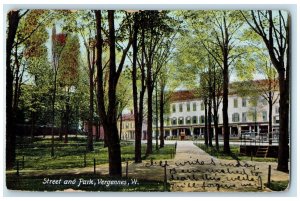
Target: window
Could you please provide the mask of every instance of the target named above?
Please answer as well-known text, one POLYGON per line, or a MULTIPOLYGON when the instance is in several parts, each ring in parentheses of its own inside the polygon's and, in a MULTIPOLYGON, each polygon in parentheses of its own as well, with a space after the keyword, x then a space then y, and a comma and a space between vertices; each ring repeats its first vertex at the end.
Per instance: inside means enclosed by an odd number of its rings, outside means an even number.
POLYGON ((279 114, 279 107, 277 105, 275 108, 275 113, 278 114, 279 114))
POLYGON ((166 123, 167 126, 170 125, 170 118, 168 117, 167 116, 166 123))
POLYGON ((274 116, 273 118, 273 122, 276 124, 279 124, 279 116, 274 116))
POLYGON ((172 108, 173 113, 177 112, 176 111, 176 105, 174 104, 173 103, 172 108))
POLYGON ((180 117, 178 120, 178 124, 181 125, 183 125, 184 121, 183 123, 183 117, 180 117))
POLYGON ((205 118, 203 114, 201 117, 200 115, 200 123, 203 124, 205 123, 205 118))
POLYGON ((201 102, 201 110, 204 110, 204 104, 205 103, 201 102))
POLYGON ((191 124, 191 117, 186 117, 186 124, 191 124))
POLYGON ((247 112, 243 112, 242 115, 242 122, 247 122, 247 112))
POLYGON ((193 116, 192 118, 192 122, 193 124, 197 124, 197 116, 193 116))
POLYGON ((197 109, 196 103, 194 101, 193 106, 193 111, 196 111, 197 109))
POLYGON ((187 110, 189 113, 190 109, 190 103, 187 103, 187 110))
POLYGON ((266 111, 262 111, 262 115, 263 121, 267 121, 267 112, 266 111))
POLYGON ((242 107, 246 107, 247 105, 247 100, 248 99, 244 98, 242 100, 242 107))
POLYGON ((236 97, 234 100, 234 108, 237 108, 238 106, 238 99, 236 97))
POLYGON ((232 116, 232 122, 239 122, 239 114, 238 113, 234 113, 232 116))
POLYGON ((172 120, 172 125, 177 125, 177 118, 175 116, 172 120))
POLYGON ((183 107, 182 104, 179 104, 179 112, 182 112, 183 111, 183 107))

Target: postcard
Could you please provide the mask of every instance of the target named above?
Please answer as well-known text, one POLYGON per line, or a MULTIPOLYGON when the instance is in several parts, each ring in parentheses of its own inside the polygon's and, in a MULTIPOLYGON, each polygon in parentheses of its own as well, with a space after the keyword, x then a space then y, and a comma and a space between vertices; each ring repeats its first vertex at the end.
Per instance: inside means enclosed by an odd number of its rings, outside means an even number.
POLYGON ((287 10, 80 10, 20 9, 7 11, 6 40, 6 142, 5 180, 8 191, 45 192, 202 192, 269 192, 289 190, 291 164, 290 121, 291 15, 287 10))

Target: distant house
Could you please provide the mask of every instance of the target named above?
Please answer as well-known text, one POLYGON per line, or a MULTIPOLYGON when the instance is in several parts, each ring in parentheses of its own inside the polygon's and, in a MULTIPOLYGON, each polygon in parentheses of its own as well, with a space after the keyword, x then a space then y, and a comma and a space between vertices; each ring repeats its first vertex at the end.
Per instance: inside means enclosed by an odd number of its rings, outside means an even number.
MULTIPOLYGON (((122 115, 122 121, 120 118, 118 121, 118 131, 121 132, 121 139, 126 140, 134 140, 135 138, 135 126, 134 115, 132 111, 131 113, 122 115)), ((147 126, 145 122, 144 122, 142 126, 142 139, 146 139, 146 128, 147 126)))
MULTIPOLYGON (((95 139, 97 135, 99 135, 99 139, 103 140, 104 138, 104 131, 103 126, 99 125, 98 126, 95 122, 93 125, 93 135, 95 139)), ((84 122, 83 132, 84 131, 86 133, 88 133, 88 122, 84 122)))
MULTIPOLYGON (((135 129, 134 114, 132 113, 128 114, 126 114, 122 115, 122 121, 119 118, 117 125, 118 130, 120 138, 123 140, 134 140, 135 138, 135 129), (122 123, 121 128, 120 130, 120 124, 122 123), (121 131, 121 135, 120 133, 121 131)), ((98 125, 94 123, 93 126, 93 135, 95 139, 97 134, 97 128, 98 130, 99 139, 103 140, 104 138, 104 131, 103 126, 99 125, 98 125)), ((142 139, 146 139, 146 129, 147 127, 145 122, 144 121, 142 128, 142 139)), ((83 132, 88 133, 88 122, 84 122, 83 132)))

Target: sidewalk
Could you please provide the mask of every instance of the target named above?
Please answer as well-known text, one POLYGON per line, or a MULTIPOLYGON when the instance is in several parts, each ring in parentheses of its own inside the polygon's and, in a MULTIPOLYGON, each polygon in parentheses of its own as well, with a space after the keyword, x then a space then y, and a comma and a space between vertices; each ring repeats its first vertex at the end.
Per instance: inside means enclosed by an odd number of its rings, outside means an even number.
POLYGON ((198 159, 204 161, 211 161, 211 159, 212 157, 207 153, 193 144, 193 141, 177 141, 177 145, 176 154, 174 160, 175 162, 179 162, 182 160, 193 159, 191 160, 198 159))
POLYGON ((244 161, 237 162, 236 160, 229 160, 219 159, 210 155, 199 148, 190 141, 177 141, 177 148, 175 157, 168 168, 170 171, 169 178, 171 186, 171 191, 190 192, 245 192, 249 191, 256 192, 269 192, 270 190, 263 185, 267 182, 269 164, 271 167, 271 173, 272 175, 271 180, 278 181, 289 180, 289 175, 285 173, 276 170, 277 163, 262 162, 244 161))

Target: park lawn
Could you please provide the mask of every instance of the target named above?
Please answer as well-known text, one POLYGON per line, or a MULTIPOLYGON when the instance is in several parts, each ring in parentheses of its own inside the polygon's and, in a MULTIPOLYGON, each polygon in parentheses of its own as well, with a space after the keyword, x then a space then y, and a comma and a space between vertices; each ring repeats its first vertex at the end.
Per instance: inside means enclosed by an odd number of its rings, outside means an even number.
MULTIPOLYGON (((94 158, 96 161, 96 165, 108 163, 108 155, 107 146, 105 149, 102 142, 94 142, 94 151, 86 153, 86 139, 82 138, 70 138, 68 143, 66 144, 62 141, 55 139, 55 150, 54 148, 55 155, 52 159, 51 154, 51 139, 37 139, 31 144, 25 144, 17 146, 16 152, 17 156, 16 158, 19 163, 19 168, 23 170, 23 155, 24 157, 24 169, 32 169, 41 170, 54 169, 77 168, 85 167, 84 157, 86 160, 86 167, 93 166, 94 162, 94 158)), ((171 158, 171 154, 174 150, 174 145, 165 145, 165 147, 155 151, 155 145, 153 148, 153 154, 146 157, 145 154, 146 149, 146 145, 142 143, 142 155, 143 159, 152 158, 156 160, 169 159, 171 158)), ((121 155, 122 161, 129 160, 129 161, 134 160, 134 142, 122 141, 121 144, 121 155)))
MULTIPOLYGON (((270 182, 270 186, 269 188, 273 191, 283 191, 287 190, 289 183, 289 181, 272 181, 270 182)), ((264 185, 267 186, 267 184, 264 185)))
MULTIPOLYGON (((248 156, 239 155, 240 150, 239 146, 235 145, 231 145, 230 147, 231 153, 230 155, 224 153, 223 150, 223 146, 219 146, 219 151, 217 151, 215 147, 208 147, 204 144, 194 144, 209 154, 215 157, 222 159, 230 160, 234 159, 235 160, 250 161, 252 157, 248 156)), ((277 159, 275 158, 268 157, 264 158, 260 157, 254 157, 253 155, 252 160, 252 161, 261 162, 277 162, 277 159)))
POLYGON ((19 176, 12 174, 7 174, 6 181, 7 188, 12 190, 35 191, 62 191, 66 190, 70 192, 75 191, 109 191, 130 192, 134 192, 138 191, 143 192, 149 192, 170 191, 170 187, 168 183, 165 191, 164 187, 164 183, 158 181, 138 180, 138 185, 133 185, 130 178, 111 178, 93 174, 75 174, 65 175, 30 176, 19 176), (109 180, 114 180, 127 181, 127 185, 112 185, 108 186, 103 184, 103 185, 98 184, 98 179, 109 180), (90 179, 94 180, 95 184, 93 185, 82 185, 78 186, 80 178, 81 179, 89 180, 90 179), (57 180, 61 179, 61 184, 43 184, 44 179, 48 179, 53 180, 57 180), (76 181, 74 184, 62 184, 67 180, 76 181))

